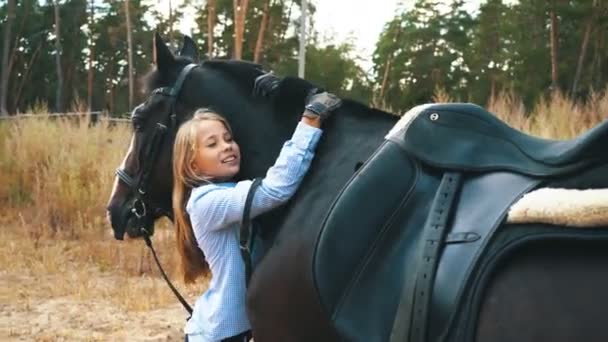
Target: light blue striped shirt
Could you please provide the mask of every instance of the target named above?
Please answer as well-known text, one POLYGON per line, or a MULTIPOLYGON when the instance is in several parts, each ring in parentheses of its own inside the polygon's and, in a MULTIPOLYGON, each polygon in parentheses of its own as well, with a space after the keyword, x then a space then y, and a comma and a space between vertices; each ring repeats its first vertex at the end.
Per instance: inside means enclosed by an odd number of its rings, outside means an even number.
MULTIPOLYGON (((188 212, 199 248, 203 251, 211 271, 211 279, 208 290, 199 297, 194 306, 193 313, 184 330, 191 342, 206 341, 204 342, 218 341, 238 334, 250 329, 250 325, 245 308, 246 292, 244 264, 241 255, 236 234, 244 209, 245 200, 252 183, 251 179, 239 182, 208 184, 193 189, 186 208, 188 212)), ((321 136, 321 130, 303 123, 299 123, 291 139, 285 143, 275 163, 268 171, 257 190, 252 201, 251 212, 252 218, 287 202, 296 191, 311 163, 315 148, 321 136)))

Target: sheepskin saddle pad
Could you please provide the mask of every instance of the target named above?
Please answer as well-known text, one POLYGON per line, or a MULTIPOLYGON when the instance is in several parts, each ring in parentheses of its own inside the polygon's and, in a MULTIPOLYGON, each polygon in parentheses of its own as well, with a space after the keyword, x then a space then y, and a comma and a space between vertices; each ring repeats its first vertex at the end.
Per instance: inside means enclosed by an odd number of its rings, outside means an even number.
POLYGON ((595 189, 581 190, 571 189, 541 188, 525 195, 510 208, 507 218, 507 222, 512 223, 542 223, 574 227, 599 227, 608 225, 608 189, 595 189))

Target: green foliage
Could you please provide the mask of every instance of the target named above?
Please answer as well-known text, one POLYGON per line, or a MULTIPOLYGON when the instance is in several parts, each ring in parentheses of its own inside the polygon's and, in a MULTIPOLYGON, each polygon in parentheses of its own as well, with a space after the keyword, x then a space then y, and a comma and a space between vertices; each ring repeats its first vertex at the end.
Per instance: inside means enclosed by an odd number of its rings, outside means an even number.
MULTIPOLYGON (((551 92, 551 67, 549 33, 549 7, 552 2, 536 0, 522 0, 508 6, 503 0, 486 0, 475 17, 463 12, 464 1, 418 0, 413 8, 405 9, 387 24, 376 46, 374 57, 374 69, 377 96, 383 95, 379 102, 390 108, 401 111, 406 110, 413 105, 432 101, 433 90, 438 87, 443 88, 458 101, 472 101, 483 105, 500 92, 513 92, 520 95, 528 107, 551 92), (390 60, 390 67, 385 88, 381 90, 386 68, 390 60)), ((608 24, 608 2, 583 0, 564 1, 557 0, 554 7, 558 20, 558 47, 557 51, 559 91, 568 92, 572 86, 586 28, 590 24, 591 32, 585 58, 582 64, 581 77, 576 97, 583 98, 594 89, 603 89, 608 82, 608 24)))
MULTIPOLYGON (((94 93, 96 97, 93 102, 95 108, 107 109, 112 113, 123 113, 131 110, 128 106, 128 75, 127 52, 126 22, 123 2, 111 2, 104 4, 96 9, 96 13, 102 18, 95 21, 90 34, 94 42, 95 55, 94 59, 96 63, 95 72, 94 93)), ((152 42, 153 30, 144 19, 144 14, 150 9, 139 0, 130 0, 130 9, 133 44, 134 48, 133 55, 134 68, 136 77, 141 77, 149 71, 152 60, 152 42)), ((136 95, 135 102, 142 101, 136 95)), ((85 81, 82 86, 87 86, 85 81)))
MULTIPOLYGON (((361 68, 351 45, 339 42, 318 42, 313 19, 310 23, 306 62, 306 78, 338 94, 367 103, 372 102, 400 113, 417 104, 431 102, 436 89, 442 89, 454 100, 487 104, 493 96, 504 92, 517 94, 528 107, 551 92, 550 10, 556 12, 558 40, 557 52, 558 90, 567 94, 575 88, 574 98, 584 99, 595 90, 605 89, 608 79, 608 2, 600 0, 520 0, 516 2, 500 0, 485 0, 476 13, 467 12, 464 0, 418 0, 403 2, 395 17, 385 24, 373 54, 373 75, 368 75, 361 68)), ((60 5, 64 105, 69 109, 72 104, 86 102, 88 73, 89 47, 94 49, 92 110, 108 110, 115 115, 129 111, 126 24, 123 1, 97 0, 61 0, 60 5), (91 3, 95 14, 90 24, 91 3)), ((38 101, 46 102, 54 111, 57 82, 55 68, 54 1, 17 0, 16 17, 12 26, 11 63, 7 104, 11 112, 24 111, 38 101)), ((187 0, 173 9, 171 18, 157 8, 155 0, 130 0, 135 78, 140 79, 152 68, 152 34, 157 29, 175 50, 181 40, 177 23, 185 15, 187 5, 195 8, 195 27, 193 35, 202 57, 208 56, 207 0, 187 0)), ((297 65, 300 0, 271 0, 259 64, 282 75, 297 75, 297 65)), ((234 1, 217 0, 213 57, 231 58, 234 46, 234 1)), ((266 0, 249 0, 243 43, 243 59, 253 60, 266 0)), ((3 34, 6 21, 7 1, 0 1, 0 29, 3 34)), ((136 103, 142 100, 141 94, 136 92, 136 103)), ((311 17, 316 8, 310 6, 311 17)))
MULTIPOLYGON (((306 56, 305 78, 329 91, 333 92, 340 96, 355 99, 362 102, 367 103, 371 100, 371 89, 369 85, 369 81, 362 69, 351 56, 354 50, 350 44, 332 45, 328 45, 324 47, 318 47, 314 44, 307 47, 306 56)), ((290 60, 284 59, 283 62, 277 65, 274 71, 282 75, 291 75, 296 76, 298 71, 298 63, 297 56, 294 55, 290 60)))
POLYGON ((430 101, 436 87, 446 88, 462 98, 468 85, 466 64, 463 57, 469 45, 473 21, 469 14, 463 10, 461 1, 454 1, 448 10, 442 10, 433 2, 420 0, 416 2, 414 8, 398 15, 388 24, 380 39, 373 57, 377 84, 383 85, 386 68, 390 63, 385 89, 381 89, 382 97, 381 101, 391 108, 404 110, 416 104, 430 101))

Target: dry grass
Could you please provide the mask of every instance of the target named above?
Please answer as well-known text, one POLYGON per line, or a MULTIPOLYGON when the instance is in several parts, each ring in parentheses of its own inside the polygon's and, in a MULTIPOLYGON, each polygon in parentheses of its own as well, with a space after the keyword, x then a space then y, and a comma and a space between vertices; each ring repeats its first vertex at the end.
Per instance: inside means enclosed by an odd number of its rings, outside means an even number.
MULTIPOLYGON (((179 336, 186 316, 159 274, 152 258, 143 241, 136 240, 117 243, 112 236, 105 218, 105 203, 109 195, 114 176, 114 168, 120 164, 130 139, 130 130, 124 125, 111 127, 106 121, 92 127, 87 120, 69 119, 50 119, 43 110, 41 117, 0 123, 0 295, 1 301, 0 314, 11 326, 0 326, 0 340, 30 336, 37 340, 78 339, 102 340, 113 334, 115 329, 128 331, 131 318, 147 316, 151 311, 162 310, 155 321, 141 320, 146 329, 160 334, 158 339, 165 339, 167 326, 171 324, 174 336, 179 336), (106 322, 103 329, 93 325, 91 329, 100 329, 97 335, 65 330, 66 320, 77 319, 83 312, 69 310, 70 305, 87 304, 102 316, 116 316, 125 318, 106 322), (60 326, 53 326, 51 321, 39 318, 49 314, 65 317, 56 322, 60 326), (59 312, 46 312, 39 307, 52 303, 59 312), (40 325, 27 326, 32 319, 40 325)), ((174 252, 173 234, 167 221, 160 221, 157 225, 154 243, 162 263, 172 279, 176 278, 177 257, 174 252)), ((204 290, 206 281, 187 287, 177 281, 177 286, 191 302, 204 290)), ((118 340, 132 340, 129 336, 115 335, 118 340)))
POLYGON ((585 103, 575 103, 560 93, 553 93, 549 99, 541 99, 534 107, 531 112, 527 113, 521 100, 511 93, 504 93, 489 101, 488 110, 507 122, 514 127, 537 136, 553 139, 570 139, 589 129, 604 120, 608 119, 608 88, 602 92, 596 92, 591 94, 585 103))
MULTIPOLYGON (((152 331, 159 335, 145 336, 149 340, 170 338, 162 333, 167 329, 179 337, 185 314, 158 273, 151 257, 142 241, 115 242, 105 219, 105 204, 110 192, 116 166, 120 164, 132 132, 124 125, 112 126, 103 122, 92 127, 87 120, 54 120, 44 116, 47 109, 42 105, 32 109, 42 114, 40 118, 0 123, 0 254, 0 316, 11 326, 0 328, 0 340, 19 339, 27 335, 38 340, 76 339, 97 340, 107 339, 132 340, 134 336, 123 333, 130 330, 135 334, 141 331, 152 331), (90 315, 92 322, 83 330, 68 322, 83 320, 90 315), (87 307, 94 313, 85 312, 87 307)), ((608 92, 593 94, 585 104, 575 104, 559 94, 537 104, 531 113, 526 113, 521 101, 511 94, 503 94, 490 102, 487 108, 515 127, 544 137, 569 138, 608 118, 608 92)), ((158 224, 154 240, 159 256, 172 278, 176 280, 177 257, 175 253, 172 230, 166 221, 158 224)), ((204 288, 207 281, 202 280, 199 284, 187 287, 177 280, 177 286, 186 293, 191 303, 204 288)), ((444 90, 436 94, 435 100, 444 102, 452 99, 444 90)))

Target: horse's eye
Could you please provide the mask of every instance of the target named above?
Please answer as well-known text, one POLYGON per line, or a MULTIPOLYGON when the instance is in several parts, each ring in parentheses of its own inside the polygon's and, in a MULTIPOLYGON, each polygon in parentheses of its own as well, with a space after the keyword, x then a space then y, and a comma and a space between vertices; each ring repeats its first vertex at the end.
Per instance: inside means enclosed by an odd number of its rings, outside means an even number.
POLYGON ((134 130, 138 132, 143 130, 144 124, 143 120, 142 119, 137 117, 133 117, 132 122, 134 130))

